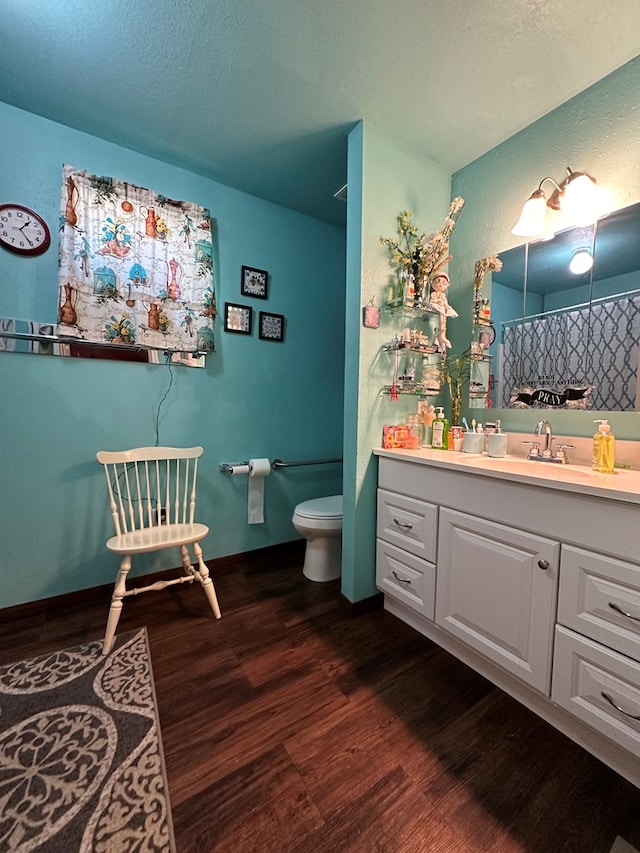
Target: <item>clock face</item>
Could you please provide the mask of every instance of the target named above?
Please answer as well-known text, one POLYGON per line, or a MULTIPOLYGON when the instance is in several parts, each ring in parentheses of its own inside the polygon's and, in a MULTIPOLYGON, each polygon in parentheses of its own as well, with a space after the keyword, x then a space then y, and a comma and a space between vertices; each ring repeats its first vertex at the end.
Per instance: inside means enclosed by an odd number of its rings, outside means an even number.
POLYGON ((49 229, 44 219, 30 209, 20 205, 8 203, 0 205, 0 245, 12 252, 23 255, 37 255, 46 251, 50 244, 50 234, 49 229))

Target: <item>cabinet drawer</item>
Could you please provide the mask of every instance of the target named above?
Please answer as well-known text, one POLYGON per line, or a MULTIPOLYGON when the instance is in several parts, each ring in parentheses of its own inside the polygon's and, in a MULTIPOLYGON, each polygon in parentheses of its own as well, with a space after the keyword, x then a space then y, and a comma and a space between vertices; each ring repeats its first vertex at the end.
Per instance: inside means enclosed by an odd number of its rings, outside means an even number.
POLYGON ((633 658, 640 661, 640 566, 569 546, 562 546, 558 619, 560 623, 633 658))
POLYGON ((436 557, 437 531, 437 506, 420 500, 379 489, 377 500, 377 533, 378 537, 430 562, 435 562, 436 557))
POLYGON ((433 621, 435 601, 435 565, 418 558, 378 538, 377 543, 376 576, 376 585, 382 592, 391 596, 433 621))
POLYGON ((640 664, 559 625, 556 629, 552 694, 553 701, 619 745, 640 757, 640 664), (607 700, 603 694, 607 694, 611 701, 607 700), (614 708, 613 701, 621 710, 614 708))

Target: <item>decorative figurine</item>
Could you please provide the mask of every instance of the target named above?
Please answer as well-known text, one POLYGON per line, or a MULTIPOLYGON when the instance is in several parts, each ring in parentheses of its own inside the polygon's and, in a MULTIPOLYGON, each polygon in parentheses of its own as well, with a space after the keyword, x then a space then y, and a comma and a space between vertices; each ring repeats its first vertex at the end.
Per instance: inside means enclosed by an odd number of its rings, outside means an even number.
POLYGON ((447 273, 439 272, 431 282, 431 291, 428 308, 440 314, 440 326, 437 339, 439 345, 442 349, 451 348, 451 344, 446 335, 447 329, 447 317, 455 317, 459 316, 457 311, 450 306, 446 295, 446 291, 450 283, 447 273))

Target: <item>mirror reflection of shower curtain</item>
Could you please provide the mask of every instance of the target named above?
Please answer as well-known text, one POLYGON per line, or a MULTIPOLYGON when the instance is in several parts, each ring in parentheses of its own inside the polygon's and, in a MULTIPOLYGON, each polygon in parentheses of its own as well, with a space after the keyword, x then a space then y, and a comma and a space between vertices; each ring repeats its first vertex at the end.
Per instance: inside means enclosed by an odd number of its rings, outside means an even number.
POLYGON ((504 349, 501 405, 507 408, 514 389, 525 387, 544 387, 558 390, 582 384, 593 385, 590 407, 599 410, 632 411, 637 409, 638 360, 638 346, 629 347, 629 341, 640 342, 640 293, 636 292, 616 298, 595 300, 589 305, 504 324, 504 349))
POLYGON ((588 355, 588 374, 597 378, 593 395, 593 407, 597 409, 631 411, 638 410, 638 343, 640 339, 640 292, 621 296, 614 300, 596 300, 591 307, 591 346, 588 355), (635 342, 636 346, 630 346, 630 342, 635 342))

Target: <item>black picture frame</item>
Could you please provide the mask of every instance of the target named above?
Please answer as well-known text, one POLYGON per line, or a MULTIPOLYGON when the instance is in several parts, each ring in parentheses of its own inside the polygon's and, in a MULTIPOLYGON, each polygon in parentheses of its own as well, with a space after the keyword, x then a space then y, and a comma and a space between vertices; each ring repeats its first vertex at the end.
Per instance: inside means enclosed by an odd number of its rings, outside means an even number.
POLYGON ((253 309, 249 306, 233 303, 225 302, 224 313, 224 328, 225 332, 250 335, 252 334, 252 319, 253 309))
POLYGON ((259 314, 259 322, 258 331, 260 339, 278 342, 284 342, 284 336, 285 316, 281 314, 277 314, 270 312, 261 312, 259 314))
POLYGON ((241 295, 255 298, 266 299, 268 295, 268 281, 269 275, 268 271, 242 265, 241 286, 241 295))

